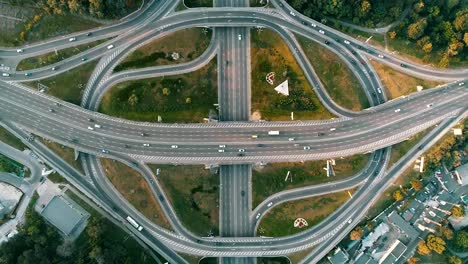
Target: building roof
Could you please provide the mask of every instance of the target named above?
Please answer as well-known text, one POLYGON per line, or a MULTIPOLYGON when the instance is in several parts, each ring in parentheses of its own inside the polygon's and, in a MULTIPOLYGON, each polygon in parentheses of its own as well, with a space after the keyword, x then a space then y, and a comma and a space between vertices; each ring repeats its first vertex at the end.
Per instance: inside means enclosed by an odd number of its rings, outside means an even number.
POLYGON ((460 184, 463 185, 468 185, 468 163, 465 164, 460 166, 456 168, 456 172, 460 178, 461 182, 460 184))
POLYGON ((401 241, 397 240, 396 240, 382 257, 379 262, 379 264, 391 264, 396 262, 403 254, 406 250, 407 248, 401 241))
POLYGON ((70 235, 80 224, 88 218, 89 214, 82 208, 70 199, 67 199, 63 196, 54 196, 41 212, 41 214, 46 220, 59 229, 62 233, 66 235, 70 235))
POLYGON ((419 233, 415 228, 414 228, 399 215, 396 211, 392 211, 388 216, 388 220, 395 226, 397 227, 408 236, 412 239, 418 237, 419 233))
POLYGON ((356 258, 354 262, 356 264, 377 264, 377 262, 372 258, 368 255, 363 252, 361 252, 356 258))
POLYGON ((338 247, 335 251, 333 255, 334 256, 332 256, 328 258, 331 263, 334 264, 341 264, 346 263, 349 259, 349 258, 346 252, 345 252, 338 247))
POLYGON ((276 91, 281 94, 288 96, 289 96, 288 80, 286 80, 280 84, 275 88, 273 89, 276 91))
POLYGON ((372 232, 367 236, 363 239, 362 243, 362 247, 367 248, 372 246, 378 238, 385 234, 389 231, 389 226, 385 223, 381 223, 375 228, 373 232, 372 232))

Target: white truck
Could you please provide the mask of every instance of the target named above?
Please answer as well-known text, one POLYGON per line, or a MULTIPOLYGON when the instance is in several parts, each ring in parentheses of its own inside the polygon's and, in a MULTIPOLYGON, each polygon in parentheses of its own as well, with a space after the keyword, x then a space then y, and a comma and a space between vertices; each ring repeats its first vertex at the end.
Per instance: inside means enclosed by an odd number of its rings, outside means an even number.
POLYGON ((278 131, 270 131, 269 130, 268 135, 279 135, 280 132, 278 131))
POLYGON ((127 216, 126 220, 135 228, 139 231, 142 231, 143 229, 143 227, 138 224, 134 219, 129 216, 127 216))

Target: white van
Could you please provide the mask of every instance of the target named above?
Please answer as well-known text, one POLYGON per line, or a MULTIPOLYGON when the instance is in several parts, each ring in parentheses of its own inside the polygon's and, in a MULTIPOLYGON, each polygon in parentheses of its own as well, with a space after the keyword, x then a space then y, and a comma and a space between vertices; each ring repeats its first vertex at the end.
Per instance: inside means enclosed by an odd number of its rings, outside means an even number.
POLYGON ((8 77, 11 75, 8 73, 2 73, 2 76, 4 77, 8 77))
POLYGON ((88 130, 92 130, 93 132, 94 128, 90 126, 89 126, 88 125, 88 130))
POLYGON ((97 124, 95 124, 94 127, 97 128, 101 128, 101 125, 97 124))
POLYGON ((108 45, 107 48, 108 50, 113 48, 115 46, 113 45, 108 45))

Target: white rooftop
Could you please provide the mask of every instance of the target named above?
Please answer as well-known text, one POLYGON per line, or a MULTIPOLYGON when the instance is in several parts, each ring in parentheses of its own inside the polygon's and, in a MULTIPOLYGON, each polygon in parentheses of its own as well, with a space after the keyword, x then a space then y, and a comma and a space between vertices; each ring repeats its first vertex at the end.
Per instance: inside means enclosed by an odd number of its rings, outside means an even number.
POLYGON ((288 96, 289 96, 288 81, 289 80, 286 80, 280 84, 275 88, 273 89, 276 91, 281 94, 288 96))

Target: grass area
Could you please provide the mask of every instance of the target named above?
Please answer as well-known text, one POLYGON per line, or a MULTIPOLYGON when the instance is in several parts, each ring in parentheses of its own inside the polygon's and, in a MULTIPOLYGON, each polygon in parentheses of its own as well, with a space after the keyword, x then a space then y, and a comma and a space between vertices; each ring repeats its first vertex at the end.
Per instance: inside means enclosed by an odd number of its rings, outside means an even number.
POLYGON ((74 32, 86 30, 97 27, 101 26, 102 24, 84 18, 79 16, 68 14, 62 15, 47 15, 42 18, 26 36, 26 42, 32 42, 41 40, 57 36, 65 35, 74 32))
POLYGON ((189 230, 198 235, 202 236, 206 236, 211 233, 217 236, 219 224, 218 200, 219 196, 219 179, 218 175, 213 175, 210 171, 205 169, 204 166, 184 166, 162 165, 150 165, 151 169, 157 174, 157 169, 160 168, 160 174, 157 176, 163 187, 179 218, 184 225, 189 230))
MULTIPOLYGON (((270 210, 262 219, 258 228, 258 234, 266 236, 277 237, 295 234, 305 230, 317 224, 324 219, 342 205, 350 198, 347 190, 340 192, 314 197, 306 199, 288 202, 279 205, 270 210), (293 224, 296 218, 303 218, 308 222, 308 226, 301 228, 295 228, 293 224)), ((355 191, 351 190, 349 191, 352 193, 355 191)))
POLYGON ((296 188, 309 185, 317 184, 329 181, 333 181, 351 176, 363 169, 369 160, 370 155, 357 155, 336 160, 336 165, 334 166, 335 176, 331 177, 326 177, 326 171, 322 168, 326 167, 326 161, 309 161, 302 163, 276 163, 268 164, 263 168, 253 170, 252 178, 253 200, 253 206, 256 206, 269 196, 273 194, 284 190, 296 188), (292 175, 293 182, 283 180, 289 170, 292 175))
POLYGON ((63 159, 70 165, 77 170, 83 174, 84 174, 84 171, 82 166, 80 160, 75 160, 75 153, 74 149, 66 147, 62 145, 49 140, 41 140, 42 143, 54 152, 63 159))
POLYGON ((124 70, 154 66, 188 62, 200 56, 208 47, 211 39, 212 31, 204 28, 191 28, 177 31, 159 39, 157 39, 141 47, 133 52, 115 68, 115 72, 124 70), (174 52, 179 54, 180 58, 175 60, 171 57, 174 52))
POLYGON ((20 139, 16 137, 7 130, 4 128, 0 126, 0 141, 17 149, 22 151, 23 150, 26 148, 27 148, 25 144, 24 145, 20 139))
POLYGON ((118 84, 109 90, 104 96, 100 108, 100 112, 110 115, 132 120, 153 122, 157 121, 159 114, 164 122, 202 122, 204 117, 208 117, 210 110, 214 109, 214 105, 218 100, 217 95, 216 60, 212 60, 208 65, 196 71, 186 74, 132 81, 129 81, 118 84))
POLYGON ((37 89, 39 83, 48 87, 48 89, 45 93, 51 95, 68 102, 78 105, 80 105, 81 99, 87 83, 98 61, 93 61, 80 66, 66 72, 60 74, 56 76, 45 79, 38 81, 24 83, 34 89, 37 89))
POLYGON ((392 146, 391 154, 389 162, 388 167, 389 168, 394 164, 403 156, 422 139, 432 128, 429 128, 412 136, 408 139, 392 146))
MULTIPOLYGON (((126 255, 127 259, 131 259, 133 263, 150 264, 157 263, 134 239, 133 237, 104 217, 91 206, 69 190, 65 193, 84 209, 91 214, 91 218, 87 221, 94 222, 94 220, 98 220, 102 222, 103 229, 100 235, 107 245, 119 245, 120 247, 114 249, 120 251, 113 254, 121 256, 126 255)), ((86 235, 91 227, 89 225, 75 242, 75 246, 79 248, 87 246, 88 243, 86 235)), ((155 253, 160 260, 164 262, 165 261, 162 257, 155 253)))
POLYGON ((58 184, 69 184, 69 183, 63 176, 56 172, 49 174, 47 178, 51 181, 58 184))
POLYGON ((289 264, 291 263, 288 258, 284 257, 259 257, 261 258, 257 258, 257 263, 260 264, 289 264))
POLYGON ((154 223, 159 225, 167 229, 170 229, 170 225, 163 212, 158 202, 152 193, 145 179, 136 171, 124 164, 114 160, 101 158, 101 162, 103 167, 109 180, 128 202, 133 205, 136 209, 154 223))
POLYGON ((17 67, 17 70, 22 71, 33 69, 50 65, 65 59, 73 56, 85 50, 90 49, 109 40, 110 38, 104 39, 81 45, 60 50, 57 50, 57 52, 52 52, 35 57, 28 58, 21 60, 17 67))
POLYGON ((200 264, 218 264, 218 258, 211 257, 208 257, 201 259, 200 264))
POLYGON ((251 34, 252 88, 252 107, 253 115, 252 119, 277 120, 290 120, 291 112, 294 112, 295 119, 328 119, 334 117, 324 107, 320 102, 296 61, 288 47, 278 34, 270 30, 265 29, 260 32, 252 29, 251 34), (288 79, 289 92, 289 96, 284 96, 277 93, 273 88, 288 79), (265 79, 268 72, 275 72, 275 78, 274 85, 268 84, 265 79))
MULTIPOLYGON (((185 259, 189 264, 198 264, 200 260, 203 257, 192 255, 191 255, 183 253, 178 253, 181 257, 185 259)), ((212 258, 215 260, 217 260, 217 258, 212 258)), ((209 262, 206 264, 210 263, 212 262, 209 262)), ((214 262, 215 264, 218 262, 214 262)))
POLYGON ((12 173, 18 176, 20 176, 22 175, 24 166, 16 161, 9 158, 1 154, 0 155, 0 172, 3 172, 12 173))
POLYGON ((343 61, 335 54, 329 50, 313 41, 301 36, 297 36, 300 43, 304 50, 304 51, 317 74, 324 85, 328 93, 335 102, 345 108, 355 111, 359 111, 370 106, 368 100, 364 91, 356 77, 343 61))
POLYGON ((302 260, 308 255, 312 252, 311 251, 316 247, 312 247, 305 250, 299 251, 288 255, 288 257, 291 261, 291 264, 295 264, 300 262, 302 260))
POLYGON ((443 84, 443 82, 432 81, 419 79, 400 72, 390 67, 384 65, 373 60, 370 60, 377 73, 381 79, 383 84, 385 88, 388 99, 392 99, 415 92, 417 92, 416 86, 423 86, 424 89, 432 88, 437 86, 443 84))
POLYGON ((183 0, 185 5, 190 8, 203 7, 213 7, 213 0, 183 0))

